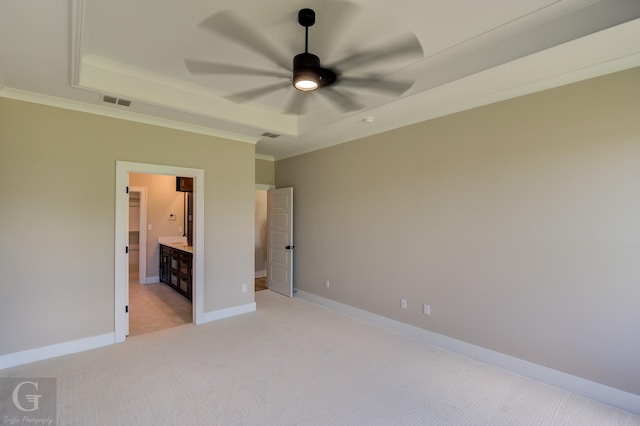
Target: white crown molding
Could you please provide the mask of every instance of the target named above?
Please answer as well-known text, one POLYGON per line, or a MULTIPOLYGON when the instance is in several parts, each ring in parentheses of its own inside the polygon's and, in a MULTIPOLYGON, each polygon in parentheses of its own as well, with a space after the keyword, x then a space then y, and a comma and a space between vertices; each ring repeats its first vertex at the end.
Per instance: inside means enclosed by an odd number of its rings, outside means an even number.
POLYGON ((270 161, 275 161, 275 160, 274 156, 262 154, 256 153, 255 156, 256 159, 270 161))
POLYGON ((275 189, 275 185, 269 184, 256 184, 255 187, 256 190, 263 190, 267 191, 273 189, 275 189))
POLYGON ((275 158, 279 160, 304 154, 359 138, 365 137, 498 102, 640 66, 640 44, 629 40, 640 40, 640 19, 636 19, 520 58, 389 103, 338 122, 319 130, 316 143, 312 145, 299 144, 303 148, 275 158), (386 118, 362 127, 362 119, 366 115, 386 118), (349 127, 363 129, 356 137, 348 131, 349 127))
POLYGON ((205 87, 144 69, 94 54, 87 54, 82 57, 80 82, 78 88, 113 94, 118 96, 168 108, 217 120, 221 120, 258 129, 263 129, 291 136, 298 135, 298 117, 277 112, 257 105, 239 104, 225 99, 220 93, 205 87))
POLYGON ((71 110, 131 121, 200 134, 246 143, 256 144, 260 139, 259 137, 253 137, 185 123, 112 108, 89 104, 77 101, 9 88, 0 89, 0 97, 46 105, 71 110))

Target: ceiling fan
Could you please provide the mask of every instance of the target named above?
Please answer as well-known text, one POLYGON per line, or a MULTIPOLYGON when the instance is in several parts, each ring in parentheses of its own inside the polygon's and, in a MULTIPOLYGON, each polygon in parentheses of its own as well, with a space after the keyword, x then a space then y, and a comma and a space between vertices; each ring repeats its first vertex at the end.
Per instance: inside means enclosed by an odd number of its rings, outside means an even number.
MULTIPOLYGON (((203 21, 200 26, 231 41, 243 46, 268 59, 281 69, 276 71, 223 63, 191 59, 185 59, 185 65, 191 74, 227 74, 251 76, 262 76, 280 78, 278 82, 226 96, 233 102, 244 102, 283 89, 295 88, 293 96, 284 112, 288 114, 303 114, 310 94, 317 91, 342 111, 349 112, 364 108, 349 89, 368 90, 398 96, 404 93, 413 85, 413 81, 394 81, 385 79, 385 75, 367 72, 366 76, 359 77, 346 75, 353 68, 361 69, 375 62, 403 56, 417 58, 421 58, 423 53, 421 44, 415 35, 409 34, 378 48, 361 51, 347 56, 328 66, 322 66, 319 57, 309 51, 309 28, 316 23, 316 14, 313 9, 303 8, 297 12, 298 23, 305 29, 304 52, 295 55, 292 61, 284 56, 261 35, 231 12, 223 11, 215 13, 203 21)), ((334 2, 340 9, 332 11, 333 22, 341 22, 336 16, 348 17, 353 16, 354 5, 346 2, 334 2)))

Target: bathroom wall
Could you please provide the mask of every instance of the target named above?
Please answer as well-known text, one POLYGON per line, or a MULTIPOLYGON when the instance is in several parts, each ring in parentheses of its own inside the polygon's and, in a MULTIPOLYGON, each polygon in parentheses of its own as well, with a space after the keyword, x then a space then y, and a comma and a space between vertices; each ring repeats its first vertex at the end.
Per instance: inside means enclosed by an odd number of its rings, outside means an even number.
POLYGON ((136 173, 129 173, 129 186, 146 188, 147 196, 147 257, 146 261, 147 267, 147 282, 157 282, 159 275, 159 252, 158 237, 165 236, 182 236, 184 232, 184 193, 176 191, 176 176, 140 174, 136 173))

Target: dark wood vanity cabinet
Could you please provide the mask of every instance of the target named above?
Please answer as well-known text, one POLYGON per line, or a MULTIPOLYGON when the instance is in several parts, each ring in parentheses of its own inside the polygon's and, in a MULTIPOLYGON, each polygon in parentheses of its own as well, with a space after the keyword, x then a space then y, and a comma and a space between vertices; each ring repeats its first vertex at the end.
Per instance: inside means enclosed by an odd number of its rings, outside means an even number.
POLYGON ((160 244, 160 281, 165 283, 190 300, 192 300, 192 263, 193 255, 189 252, 160 244))

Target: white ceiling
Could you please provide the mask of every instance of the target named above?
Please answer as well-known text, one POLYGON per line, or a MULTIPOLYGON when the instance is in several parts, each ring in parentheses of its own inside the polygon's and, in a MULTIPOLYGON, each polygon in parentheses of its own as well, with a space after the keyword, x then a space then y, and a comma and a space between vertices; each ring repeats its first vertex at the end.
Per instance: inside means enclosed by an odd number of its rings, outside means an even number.
POLYGON ((348 2, 323 0, 271 0, 267 2, 240 0, 71 0, 1 0, 0 5, 0 95, 256 143, 256 153, 279 159, 466 109, 640 65, 640 0, 440 0, 352 0, 348 2), (309 31, 309 51, 319 55, 324 65, 381 46, 412 33, 421 43, 423 55, 396 57, 348 70, 344 76, 364 77, 379 76, 395 81, 414 81, 410 89, 400 96, 335 86, 338 92, 354 95, 363 108, 349 113, 338 109, 319 92, 310 93, 307 114, 294 115, 282 113, 295 91, 290 85, 249 102, 238 103, 225 98, 245 90, 279 82, 278 77, 191 74, 185 66, 185 58, 225 63, 277 72, 284 70, 268 58, 198 25, 214 13, 225 11, 243 20, 250 29, 283 57, 290 58, 304 50, 304 30, 297 22, 297 10, 308 6, 316 11, 317 22, 309 31), (103 103, 104 94, 132 100, 131 107, 103 103), (282 135, 274 139, 261 136, 265 131, 282 135))

